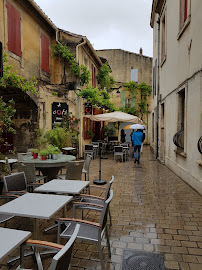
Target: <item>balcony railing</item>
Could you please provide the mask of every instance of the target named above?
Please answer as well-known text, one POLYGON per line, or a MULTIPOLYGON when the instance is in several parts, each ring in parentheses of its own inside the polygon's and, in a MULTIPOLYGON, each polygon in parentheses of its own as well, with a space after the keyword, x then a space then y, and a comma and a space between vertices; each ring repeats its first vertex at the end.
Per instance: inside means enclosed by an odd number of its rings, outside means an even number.
POLYGON ((179 131, 174 135, 173 140, 174 143, 178 148, 183 149, 184 149, 184 130, 181 130, 179 131))
POLYGON ((202 153, 202 135, 199 139, 197 144, 198 150, 200 153, 201 155, 202 153))

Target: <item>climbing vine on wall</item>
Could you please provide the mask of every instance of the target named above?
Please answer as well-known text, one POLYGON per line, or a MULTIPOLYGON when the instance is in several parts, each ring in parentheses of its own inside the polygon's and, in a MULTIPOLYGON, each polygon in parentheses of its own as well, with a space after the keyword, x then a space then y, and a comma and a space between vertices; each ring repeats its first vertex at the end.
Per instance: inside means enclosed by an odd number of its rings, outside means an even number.
POLYGON ((71 70, 75 75, 75 76, 79 77, 80 85, 83 86, 86 84, 88 85, 90 80, 90 72, 87 67, 88 66, 83 65, 79 66, 76 60, 75 55, 74 53, 71 53, 69 47, 61 43, 60 43, 53 45, 54 52, 54 56, 56 57, 60 57, 64 60, 64 64, 65 64, 67 60, 70 64, 70 68, 71 70))
POLYGON ((116 109, 114 104, 110 101, 110 97, 108 93, 104 90, 98 90, 98 89, 91 86, 89 86, 86 88, 81 90, 77 95, 85 99, 87 103, 91 103, 93 106, 94 107, 102 108, 107 109, 111 110, 109 111, 113 111, 116 109))
POLYGON ((35 94, 37 94, 37 89, 38 89, 37 85, 38 81, 33 77, 29 80, 27 80, 23 77, 15 72, 13 72, 11 71, 12 67, 12 65, 7 65, 7 54, 4 54, 3 57, 3 67, 4 71, 3 76, 4 77, 0 78, 0 87, 4 87, 6 88, 8 86, 15 87, 20 89, 24 92, 30 91, 31 92, 35 94))
POLYGON ((98 75, 96 77, 99 85, 102 90, 106 89, 109 92, 112 86, 114 85, 115 81, 113 77, 111 76, 110 75, 111 70, 107 62, 102 65, 102 66, 99 70, 98 75))
POLYGON ((147 113, 147 99, 150 95, 151 97, 152 87, 143 82, 139 84, 135 82, 131 81, 129 83, 125 83, 124 86, 124 90, 127 91, 133 95, 137 96, 139 92, 140 98, 137 102, 138 108, 134 107, 130 108, 125 108, 121 107, 122 111, 136 115, 138 114, 142 116, 147 113))

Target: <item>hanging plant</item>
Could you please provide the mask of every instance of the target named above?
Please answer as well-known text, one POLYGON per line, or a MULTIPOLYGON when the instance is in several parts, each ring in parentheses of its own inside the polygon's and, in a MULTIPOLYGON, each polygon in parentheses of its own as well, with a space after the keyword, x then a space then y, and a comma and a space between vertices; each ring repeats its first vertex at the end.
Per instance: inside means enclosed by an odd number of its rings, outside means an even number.
POLYGON ((60 43, 53 45, 54 52, 54 56, 56 57, 60 57, 64 60, 64 64, 65 64, 67 60, 70 64, 70 68, 71 70, 75 75, 75 76, 79 77, 80 85, 82 86, 89 83, 90 79, 90 72, 87 67, 88 66, 83 65, 79 66, 76 60, 75 55, 75 54, 70 52, 69 47, 61 43, 60 43))
POLYGON ((102 65, 102 66, 99 70, 98 75, 96 76, 98 83, 100 87, 100 89, 106 89, 108 92, 112 88, 115 83, 114 77, 110 76, 111 70, 107 62, 102 65))
POLYGON ((4 87, 6 88, 8 86, 15 87, 20 89, 24 92, 30 91, 31 92, 35 94, 37 94, 37 89, 38 89, 37 85, 38 81, 33 77, 29 80, 27 80, 23 77, 15 72, 13 72, 11 71, 12 67, 12 65, 7 65, 7 54, 4 53, 3 58, 3 65, 4 71, 3 76, 4 77, 0 78, 0 87, 4 87))

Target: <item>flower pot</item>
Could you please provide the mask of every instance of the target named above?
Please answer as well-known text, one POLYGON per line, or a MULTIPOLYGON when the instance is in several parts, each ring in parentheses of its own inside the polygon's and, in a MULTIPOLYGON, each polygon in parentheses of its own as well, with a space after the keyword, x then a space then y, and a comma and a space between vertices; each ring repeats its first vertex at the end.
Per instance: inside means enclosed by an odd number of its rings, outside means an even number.
POLYGON ((37 159, 38 155, 38 153, 32 153, 33 157, 33 159, 37 159))
POLYGON ((58 158, 58 154, 52 154, 52 158, 53 160, 57 160, 58 158))
POLYGON ((42 160, 46 160, 47 156, 46 158, 46 155, 42 155, 41 158, 42 160))

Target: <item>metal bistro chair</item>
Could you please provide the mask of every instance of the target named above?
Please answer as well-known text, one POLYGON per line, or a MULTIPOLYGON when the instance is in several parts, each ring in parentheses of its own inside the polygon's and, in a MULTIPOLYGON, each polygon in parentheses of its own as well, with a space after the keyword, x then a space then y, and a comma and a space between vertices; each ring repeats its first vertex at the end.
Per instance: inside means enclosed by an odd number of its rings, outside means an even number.
POLYGON ((23 268, 24 266, 24 247, 28 245, 29 246, 40 248, 44 248, 49 249, 53 251, 56 251, 57 253, 53 258, 49 268, 49 270, 68 270, 70 265, 72 252, 76 237, 77 237, 79 230, 80 226, 81 225, 77 224, 71 236, 71 237, 65 245, 65 246, 57 244, 51 242, 34 240, 27 240, 25 245, 21 245, 20 255, 20 267, 17 268, 20 270, 27 270, 23 268))
POLYGON ((87 154, 84 164, 82 171, 82 173, 83 173, 85 177, 85 182, 86 180, 86 175, 89 182, 89 172, 90 164, 92 157, 91 155, 87 154))
POLYGON ((66 174, 64 175, 59 175, 59 178, 65 180, 81 180, 82 178, 82 172, 84 165, 84 160, 79 160, 81 161, 68 161, 66 167, 65 165, 66 170, 66 174))
POLYGON ((125 152, 123 148, 123 146, 114 146, 114 159, 116 159, 116 156, 121 156, 122 160, 123 163, 125 152))
POLYGON ((84 159, 88 153, 89 154, 92 155, 92 158, 95 159, 95 150, 92 144, 85 144, 84 149, 84 159))
POLYGON ((122 145, 125 151, 125 154, 127 155, 125 155, 128 159, 131 155, 130 154, 130 143, 127 142, 125 143, 120 144, 121 147, 122 145))
MULTIPOLYGON (((81 194, 77 196, 80 198, 80 201, 73 204, 73 218, 75 218, 75 213, 76 209, 82 209, 82 220, 83 218, 83 211, 84 209, 100 211, 103 210, 99 207, 96 206, 104 206, 105 201, 109 198, 110 194, 111 186, 114 180, 114 176, 112 176, 106 188, 100 186, 94 185, 90 185, 89 187, 89 191, 93 188, 98 189, 105 190, 105 193, 103 197, 85 194, 81 194), (88 203, 87 208, 85 207, 87 206, 82 203, 88 203), (90 205, 90 204, 95 204, 91 206, 90 205)), ((109 207, 109 214, 110 222, 110 226, 112 225, 110 209, 109 207)))
POLYGON ((76 225, 79 224, 81 225, 77 238, 81 240, 92 241, 96 243, 97 243, 98 247, 99 256, 101 264, 101 269, 104 270, 104 264, 101 244, 103 236, 105 235, 106 237, 108 248, 108 254, 110 258, 111 256, 110 243, 109 238, 107 220, 109 205, 113 197, 113 192, 111 189, 109 198, 105 201, 104 207, 99 207, 103 209, 102 210, 100 219, 100 223, 90 222, 86 220, 81 220, 72 218, 62 218, 58 220, 58 242, 60 241, 60 237, 65 238, 70 238, 73 232, 76 225), (65 229, 61 234, 61 227, 63 223, 66 227, 65 229))
POLYGON ((17 166, 18 168, 18 172, 24 172, 25 174, 26 179, 28 186, 33 188, 34 186, 36 187, 40 185, 40 181, 43 180, 45 181, 43 182, 47 182, 47 176, 44 176, 36 175, 36 171, 34 163, 29 163, 25 164, 25 163, 18 162, 17 166))

